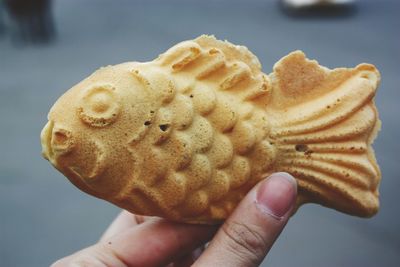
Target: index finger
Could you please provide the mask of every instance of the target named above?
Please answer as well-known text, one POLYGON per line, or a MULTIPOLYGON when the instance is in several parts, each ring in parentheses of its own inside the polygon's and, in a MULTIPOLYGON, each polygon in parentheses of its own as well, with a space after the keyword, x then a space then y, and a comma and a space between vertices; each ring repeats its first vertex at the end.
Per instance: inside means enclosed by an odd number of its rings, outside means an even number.
POLYGON ((153 219, 153 217, 143 216, 134 214, 129 212, 125 210, 122 210, 106 230, 101 237, 99 241, 101 242, 106 240, 117 234, 144 222, 153 219))
POLYGON ((100 263, 106 266, 143 266, 150 267, 163 266, 183 256, 208 241, 214 234, 216 230, 217 226, 193 225, 171 222, 161 219, 157 219, 153 221, 148 221, 126 230, 92 246, 60 260, 53 264, 52 267, 58 267, 71 266, 74 264, 92 264, 100 263))

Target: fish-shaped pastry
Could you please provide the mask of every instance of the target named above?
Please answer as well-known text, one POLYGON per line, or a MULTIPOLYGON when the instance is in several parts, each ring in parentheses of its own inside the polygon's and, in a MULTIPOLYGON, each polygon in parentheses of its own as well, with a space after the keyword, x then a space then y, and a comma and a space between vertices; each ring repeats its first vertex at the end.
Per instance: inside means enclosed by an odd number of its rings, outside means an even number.
POLYGON ((48 121, 41 134, 43 155, 77 187, 90 194, 137 214, 158 216, 177 221, 200 223, 217 223, 226 218, 251 188, 268 174, 279 171, 290 172, 298 182, 297 208, 304 203, 314 202, 353 215, 368 217, 374 215, 379 208, 378 187, 381 175, 371 145, 381 125, 373 99, 381 76, 373 65, 361 64, 353 68, 328 69, 320 66, 316 61, 307 59, 301 51, 292 52, 276 63, 271 74, 265 75, 257 58, 245 47, 218 40, 211 36, 201 36, 196 39, 179 43, 151 62, 130 62, 101 68, 62 95, 50 110, 48 121))

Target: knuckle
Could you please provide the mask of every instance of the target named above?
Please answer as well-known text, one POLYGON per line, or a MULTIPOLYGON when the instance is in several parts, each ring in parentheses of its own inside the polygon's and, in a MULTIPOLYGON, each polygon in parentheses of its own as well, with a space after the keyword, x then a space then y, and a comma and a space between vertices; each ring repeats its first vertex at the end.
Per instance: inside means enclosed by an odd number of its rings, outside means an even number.
POLYGON ((222 226, 222 230, 230 241, 229 240, 227 244, 235 253, 239 253, 243 254, 256 262, 261 261, 264 257, 268 246, 264 238, 260 233, 261 229, 259 229, 255 226, 250 226, 239 222, 231 221, 226 223, 222 226))

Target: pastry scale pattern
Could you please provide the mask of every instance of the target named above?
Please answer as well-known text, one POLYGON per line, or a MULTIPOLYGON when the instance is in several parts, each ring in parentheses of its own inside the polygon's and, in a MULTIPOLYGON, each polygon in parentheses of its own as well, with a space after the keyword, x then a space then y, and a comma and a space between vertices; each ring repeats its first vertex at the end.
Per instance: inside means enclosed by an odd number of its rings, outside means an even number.
POLYGON ((83 191, 137 214, 158 216, 177 221, 212 224, 224 220, 252 187, 269 174, 279 171, 290 172, 298 182, 297 208, 304 203, 316 203, 356 216, 369 217, 375 214, 379 207, 378 187, 381 175, 371 145, 381 125, 373 99, 381 76, 373 65, 361 64, 353 68, 328 69, 309 59, 300 51, 292 52, 276 63, 271 74, 265 75, 257 58, 245 47, 203 35, 194 40, 179 43, 151 62, 129 62, 101 68, 65 93, 53 106, 41 135, 43 155, 75 185, 83 191))

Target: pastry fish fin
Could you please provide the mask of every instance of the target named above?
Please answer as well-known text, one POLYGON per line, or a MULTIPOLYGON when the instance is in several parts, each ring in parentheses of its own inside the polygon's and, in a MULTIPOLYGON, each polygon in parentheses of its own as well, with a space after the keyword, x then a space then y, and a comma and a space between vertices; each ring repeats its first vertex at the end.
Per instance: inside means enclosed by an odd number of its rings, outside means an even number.
POLYGON ((298 205, 308 202, 314 202, 354 215, 365 217, 369 217, 375 214, 379 208, 378 189, 381 174, 375 159, 371 145, 380 127, 380 122, 373 100, 380 78, 379 72, 373 65, 361 64, 352 69, 341 68, 332 70, 319 66, 317 62, 308 60, 302 52, 296 51, 281 59, 275 66, 271 77, 273 89, 267 111, 271 118, 272 130, 270 135, 278 148, 277 164, 277 170, 290 172, 297 178, 299 187, 299 198, 298 205))
POLYGON ((225 91, 234 93, 244 100, 251 100, 267 94, 269 88, 268 83, 268 77, 261 72, 261 65, 257 57, 250 52, 246 47, 234 45, 226 41, 222 41, 218 40, 213 36, 202 35, 194 40, 182 42, 174 46, 160 56, 157 60, 161 66, 169 68, 172 73, 176 74, 189 75, 202 82, 210 84, 211 83, 216 85, 217 90, 225 91))
POLYGON ((172 101, 176 94, 176 90, 174 82, 164 73, 158 69, 152 68, 147 64, 141 64, 129 70, 130 74, 142 85, 145 91, 149 92, 153 95, 159 100, 163 103, 166 104, 172 101))

